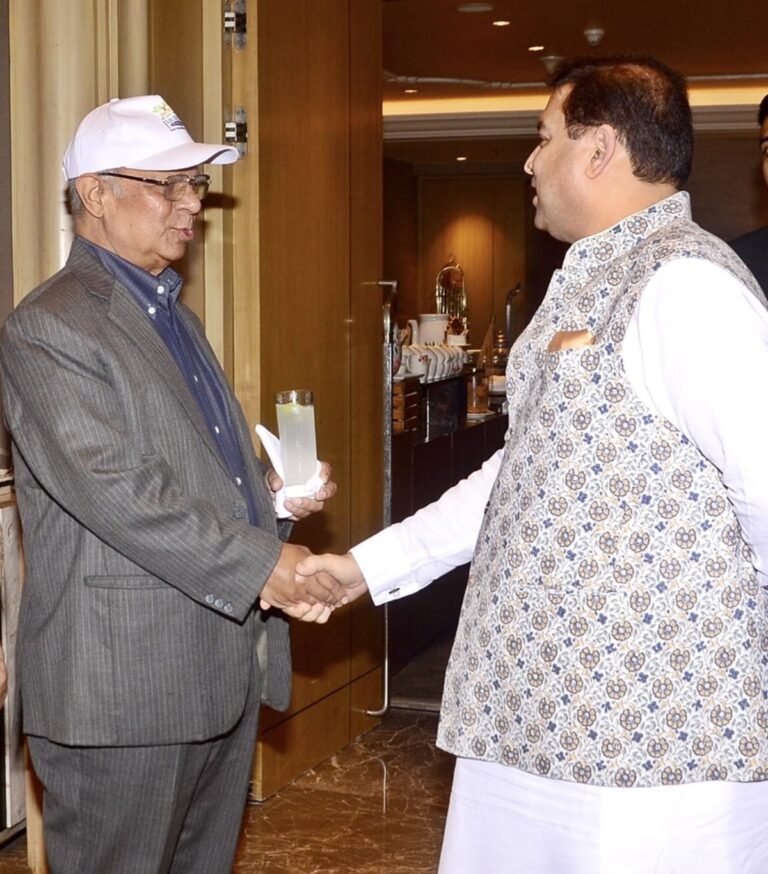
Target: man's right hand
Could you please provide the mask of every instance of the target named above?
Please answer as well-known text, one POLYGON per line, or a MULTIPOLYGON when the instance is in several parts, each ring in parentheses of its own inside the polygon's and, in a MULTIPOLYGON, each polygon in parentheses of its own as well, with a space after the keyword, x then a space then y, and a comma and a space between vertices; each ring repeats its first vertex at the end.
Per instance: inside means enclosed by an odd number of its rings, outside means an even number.
MULTIPOLYGON (((331 609, 345 604, 349 600, 347 592, 343 585, 321 569, 297 574, 296 567, 299 562, 311 556, 310 550, 303 546, 285 543, 282 547, 279 559, 261 592, 260 603, 263 610, 272 607, 285 610, 295 616, 309 605, 323 605, 331 609)), ((322 615, 326 612, 319 607, 309 615, 322 615)))
POLYGON ((327 554, 317 555, 310 554, 299 563, 296 568, 297 572, 302 575, 310 575, 324 573, 330 575, 342 588, 349 603, 368 591, 367 584, 360 568, 352 554, 340 555, 328 553, 327 554))

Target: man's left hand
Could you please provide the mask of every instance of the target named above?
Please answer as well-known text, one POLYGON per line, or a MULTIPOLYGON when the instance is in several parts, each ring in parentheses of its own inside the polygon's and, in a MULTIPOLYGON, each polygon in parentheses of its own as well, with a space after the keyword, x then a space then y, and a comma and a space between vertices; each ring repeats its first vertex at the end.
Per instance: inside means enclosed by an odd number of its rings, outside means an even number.
MULTIPOLYGON (((337 484, 331 480, 332 468, 327 462, 321 462, 321 469, 319 475, 324 484, 313 497, 297 498, 286 499, 284 503, 285 507, 291 514, 292 519, 297 520, 305 518, 323 509, 325 501, 333 497, 337 491, 337 484)), ((270 469, 266 476, 268 487, 274 492, 278 492, 283 486, 283 481, 274 470, 270 469)))

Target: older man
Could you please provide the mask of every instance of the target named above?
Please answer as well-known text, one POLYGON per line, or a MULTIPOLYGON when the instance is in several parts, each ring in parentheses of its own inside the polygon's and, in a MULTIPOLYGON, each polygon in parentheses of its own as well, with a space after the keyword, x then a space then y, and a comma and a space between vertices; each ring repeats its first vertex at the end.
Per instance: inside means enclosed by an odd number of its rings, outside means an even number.
MULTIPOLYGON (((768 294, 768 226, 764 226, 755 230, 742 235, 731 242, 731 246, 744 261, 758 280, 764 293, 768 294)), ((766 94, 759 105, 757 120, 760 127, 759 144, 762 160, 762 171, 766 186, 768 186, 768 94, 766 94)))
POLYGON ((728 247, 693 223, 684 186, 692 159, 692 124, 683 79, 652 58, 606 58, 564 64, 539 123, 539 142, 524 165, 534 185, 535 226, 572 244, 536 315, 511 351, 507 375, 510 425, 505 449, 434 504, 356 547, 350 556, 308 558, 298 570, 330 570, 357 596, 368 588, 377 604, 411 593, 473 555, 472 568, 445 685, 438 744, 458 757, 440 867, 441 874, 519 871, 528 874, 681 874, 760 874, 768 869, 768 707, 768 596, 768 471, 764 449, 768 410, 754 398, 753 376, 768 371, 768 315, 758 285, 728 247))
MULTIPOLYGON (((253 451, 249 428, 196 318, 178 301, 182 279, 169 265, 184 255, 210 181, 200 164, 233 162, 238 156, 233 147, 194 142, 173 110, 159 96, 141 96, 101 105, 81 122, 64 157, 76 237, 65 267, 28 296, 6 322, 0 343, 5 413, 13 440, 17 491, 25 541, 26 573, 19 632, 19 659, 25 730, 33 762, 44 787, 44 827, 51 871, 75 874, 225 873, 231 869, 248 787, 260 701, 285 709, 290 696, 290 658, 286 620, 259 610, 258 601, 302 614, 298 602, 316 603, 313 618, 337 600, 331 584, 319 577, 297 585, 294 567, 308 550, 282 542, 265 476, 253 451)), ((297 518, 317 510, 335 490, 326 465, 319 494, 287 505, 297 518)))

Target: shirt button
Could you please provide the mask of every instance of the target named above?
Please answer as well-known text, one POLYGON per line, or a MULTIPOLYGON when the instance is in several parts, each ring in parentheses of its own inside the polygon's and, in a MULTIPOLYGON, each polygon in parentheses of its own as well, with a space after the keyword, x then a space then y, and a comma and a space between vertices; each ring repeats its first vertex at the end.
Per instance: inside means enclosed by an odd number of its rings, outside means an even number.
POLYGON ((224 600, 219 598, 215 600, 214 606, 220 609, 224 606, 224 600))
POLYGON ((148 307, 148 314, 151 316, 155 315, 156 311, 156 307, 152 306, 148 307))
POLYGON ((239 477, 235 477, 235 481, 238 486, 242 485, 242 479, 239 477))
POLYGON ((213 604, 215 599, 213 595, 209 594, 205 596, 205 602, 209 604, 213 604))
POLYGON ((388 594, 393 595, 393 596, 399 594, 401 588, 397 587, 392 589, 391 589, 388 594))
POLYGON ((198 377, 197 375, 193 375, 193 379, 194 383, 198 383, 199 381, 198 377))
POLYGON ((218 426, 214 426, 214 431, 217 435, 220 434, 220 429, 218 426))
POLYGON ((162 284, 157 287, 157 294, 160 295, 164 294, 165 290, 165 288, 162 284))

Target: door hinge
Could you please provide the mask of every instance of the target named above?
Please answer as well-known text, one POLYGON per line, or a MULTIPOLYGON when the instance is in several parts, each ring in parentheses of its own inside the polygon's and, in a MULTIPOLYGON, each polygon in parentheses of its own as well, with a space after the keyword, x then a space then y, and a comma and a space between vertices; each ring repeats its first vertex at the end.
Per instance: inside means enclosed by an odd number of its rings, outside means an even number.
POLYGON ((242 107, 237 107, 234 112, 227 111, 224 122, 225 142, 236 147, 240 153, 241 157, 245 156, 247 152, 248 128, 247 111, 242 107))
POLYGON ((225 0, 223 25, 225 46, 233 46, 238 50, 244 48, 247 42, 247 0, 225 0))

